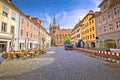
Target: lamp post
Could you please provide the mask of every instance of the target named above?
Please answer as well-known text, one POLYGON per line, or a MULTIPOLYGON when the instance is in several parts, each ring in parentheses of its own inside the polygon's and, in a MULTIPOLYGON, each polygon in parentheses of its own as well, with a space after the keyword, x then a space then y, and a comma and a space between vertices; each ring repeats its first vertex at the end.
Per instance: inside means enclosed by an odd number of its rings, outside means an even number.
POLYGON ((12 33, 11 42, 10 48, 10 52, 13 52, 14 50, 14 33, 12 33))

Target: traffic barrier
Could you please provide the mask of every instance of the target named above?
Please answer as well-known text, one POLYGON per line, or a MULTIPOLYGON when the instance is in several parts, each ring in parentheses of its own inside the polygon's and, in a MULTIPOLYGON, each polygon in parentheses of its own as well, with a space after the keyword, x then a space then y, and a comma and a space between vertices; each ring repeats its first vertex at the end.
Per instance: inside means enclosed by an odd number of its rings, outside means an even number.
POLYGON ((87 52, 96 53, 94 54, 97 58, 101 59, 106 60, 113 62, 118 63, 120 64, 120 61, 117 60, 120 60, 120 53, 116 52, 113 52, 100 50, 89 49, 83 48, 78 48, 76 49, 81 50, 87 52))

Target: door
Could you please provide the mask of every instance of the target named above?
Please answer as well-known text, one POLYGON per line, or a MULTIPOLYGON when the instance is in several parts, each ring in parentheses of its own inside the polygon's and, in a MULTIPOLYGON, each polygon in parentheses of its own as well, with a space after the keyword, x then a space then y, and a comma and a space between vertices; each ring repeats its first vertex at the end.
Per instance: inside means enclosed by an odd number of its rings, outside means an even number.
POLYGON ((1 41, 0 44, 0 52, 6 52, 7 46, 6 47, 7 43, 8 42, 5 42, 1 41))

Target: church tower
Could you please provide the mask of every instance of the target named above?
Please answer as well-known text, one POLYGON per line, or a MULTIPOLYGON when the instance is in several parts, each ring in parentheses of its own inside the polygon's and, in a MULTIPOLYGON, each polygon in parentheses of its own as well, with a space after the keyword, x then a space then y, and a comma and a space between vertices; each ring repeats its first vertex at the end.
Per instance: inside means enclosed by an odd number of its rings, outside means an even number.
POLYGON ((51 45, 54 46, 55 44, 55 39, 54 41, 55 35, 55 31, 59 29, 60 28, 59 24, 56 23, 56 17, 54 15, 54 19, 52 25, 50 22, 50 29, 49 27, 51 38, 51 45))

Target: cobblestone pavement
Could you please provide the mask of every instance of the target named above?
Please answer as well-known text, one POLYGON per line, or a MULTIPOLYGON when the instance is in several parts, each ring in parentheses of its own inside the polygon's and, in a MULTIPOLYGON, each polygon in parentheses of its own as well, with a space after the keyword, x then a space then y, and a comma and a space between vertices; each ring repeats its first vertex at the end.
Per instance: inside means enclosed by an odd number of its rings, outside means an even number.
POLYGON ((87 56, 78 52, 69 50, 65 51, 63 47, 54 47, 56 48, 51 48, 47 49, 47 53, 45 55, 41 55, 31 59, 25 59, 27 60, 19 59, 10 60, 8 59, 3 61, 2 65, 0 65, 0 80, 120 80, 120 64, 118 64, 107 62, 104 61, 96 58, 87 56))

